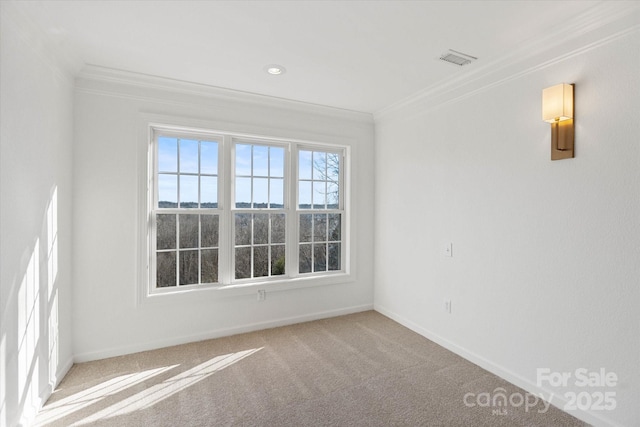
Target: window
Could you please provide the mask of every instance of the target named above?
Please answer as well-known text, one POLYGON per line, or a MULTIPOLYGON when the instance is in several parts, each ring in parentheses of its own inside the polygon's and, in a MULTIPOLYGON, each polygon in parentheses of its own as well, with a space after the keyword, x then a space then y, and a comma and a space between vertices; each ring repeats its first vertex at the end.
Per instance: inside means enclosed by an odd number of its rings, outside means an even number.
POLYGON ((206 140, 166 135, 158 135, 156 142, 156 176, 155 199, 152 220, 155 231, 154 248, 155 284, 159 288, 218 282, 219 216, 217 209, 218 205, 218 169, 219 143, 215 140, 206 140))
POLYGON ((340 186, 341 154, 332 152, 300 150, 298 163, 299 217, 299 273, 306 273, 332 271, 339 271, 341 267, 341 235, 342 213, 340 200, 341 196, 340 186))
POLYGON ((186 130, 153 126, 152 130, 150 180, 151 195, 149 215, 149 293, 168 293, 178 290, 243 286, 273 282, 286 283, 348 273, 346 258, 345 203, 344 193, 346 148, 342 147, 186 130))
POLYGON ((286 213, 284 199, 285 161, 285 150, 284 146, 261 145, 242 142, 235 142, 234 146, 235 152, 235 175, 234 244, 234 265, 235 279, 241 279, 285 275, 286 213))

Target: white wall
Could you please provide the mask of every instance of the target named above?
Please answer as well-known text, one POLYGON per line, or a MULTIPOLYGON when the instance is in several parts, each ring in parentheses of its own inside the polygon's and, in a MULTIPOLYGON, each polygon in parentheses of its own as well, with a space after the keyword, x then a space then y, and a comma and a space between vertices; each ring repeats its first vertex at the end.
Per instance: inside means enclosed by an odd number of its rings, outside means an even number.
POLYGON ((533 392, 555 393, 552 402, 563 407, 562 395, 566 392, 615 391, 618 408, 612 411, 592 411, 573 414, 598 425, 639 425, 640 419, 638 400, 640 393, 640 146, 640 38, 637 13, 631 17, 632 29, 609 29, 611 40, 603 36, 597 44, 589 35, 571 42, 569 51, 554 50, 555 59, 526 57, 522 64, 532 64, 491 81, 490 71, 458 91, 453 87, 448 101, 445 92, 413 101, 376 115, 375 272, 375 308, 480 365, 533 392), (541 120, 541 89, 563 82, 576 84, 576 158, 550 162, 550 126, 541 120), (575 375, 566 388, 537 387, 536 368, 573 373, 580 368, 615 372, 620 380, 615 388, 587 389, 575 386, 575 375), (447 242, 453 242, 453 258, 443 256, 447 242), (452 314, 446 314, 443 308, 445 298, 452 299, 452 314))
POLYGON ((66 373, 72 362, 70 314, 71 193, 72 125, 73 81, 65 66, 56 60, 55 48, 14 9, 11 3, 1 1, 0 72, 0 240, 0 425, 14 426, 23 423, 27 424, 59 379, 66 373))
POLYGON ((192 85, 88 67, 76 81, 74 167, 74 299, 73 306, 75 360, 88 360, 289 323, 368 309, 373 307, 372 259, 373 255, 373 122, 371 116, 192 85), (173 298, 165 302, 136 304, 136 290, 139 285, 138 222, 140 197, 138 184, 145 174, 143 168, 146 139, 141 134, 141 128, 150 113, 218 130, 248 132, 271 136, 323 141, 327 138, 353 141, 355 203, 353 212, 362 213, 355 222, 357 238, 357 277, 350 283, 267 293, 266 301, 258 303, 255 292, 228 295, 224 292, 205 292, 173 298))

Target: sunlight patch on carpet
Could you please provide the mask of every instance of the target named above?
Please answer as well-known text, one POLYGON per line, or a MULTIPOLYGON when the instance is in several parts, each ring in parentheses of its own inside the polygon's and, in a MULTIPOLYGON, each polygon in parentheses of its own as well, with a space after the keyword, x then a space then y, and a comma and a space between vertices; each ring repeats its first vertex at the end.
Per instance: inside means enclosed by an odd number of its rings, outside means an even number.
POLYGON ((84 425, 94 423, 100 420, 123 415, 131 413, 135 411, 146 409, 200 381, 229 366, 261 350, 263 347, 217 356, 190 369, 165 380, 158 384, 156 384, 141 392, 122 400, 79 421, 72 425, 84 425))
POLYGON ((36 422, 36 426, 45 425, 54 421, 62 418, 104 399, 109 396, 122 392, 128 388, 147 380, 153 377, 176 367, 180 365, 172 365, 116 377, 92 387, 59 400, 45 406, 38 415, 36 422))

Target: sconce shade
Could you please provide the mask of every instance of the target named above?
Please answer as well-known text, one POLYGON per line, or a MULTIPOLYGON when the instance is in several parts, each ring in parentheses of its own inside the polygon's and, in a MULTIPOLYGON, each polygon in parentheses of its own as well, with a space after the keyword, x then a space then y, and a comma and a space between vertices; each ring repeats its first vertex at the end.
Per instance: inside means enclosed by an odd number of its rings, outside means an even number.
POLYGON ((551 123, 551 160, 558 160, 572 158, 574 157, 574 84, 563 84, 556 85, 543 90, 542 99, 542 115, 544 121, 551 123))
POLYGON ((563 83, 544 89, 543 88, 542 100, 543 108, 542 110, 543 120, 550 123, 572 119, 574 114, 573 111, 574 108, 573 85, 563 83))

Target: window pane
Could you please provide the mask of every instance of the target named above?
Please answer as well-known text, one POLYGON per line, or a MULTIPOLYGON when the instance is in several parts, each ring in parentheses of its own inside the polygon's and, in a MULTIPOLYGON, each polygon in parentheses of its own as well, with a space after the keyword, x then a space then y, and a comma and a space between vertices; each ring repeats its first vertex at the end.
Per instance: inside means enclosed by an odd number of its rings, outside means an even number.
POLYGON ((260 176, 264 177, 268 176, 269 167, 269 147, 265 146, 255 145, 253 147, 253 176, 260 176))
POLYGON ((271 276, 281 275, 285 274, 285 245, 276 245, 271 247, 271 276))
POLYGON ((200 176, 201 198, 200 202, 202 208, 217 208, 217 177, 200 176))
POLYGON ((181 214, 179 217, 180 244, 180 248, 198 248, 199 225, 198 223, 199 219, 199 215, 181 214))
POLYGON ((284 177, 284 148, 278 147, 270 147, 270 177, 284 177))
POLYGON ((267 244, 269 241, 269 214, 255 214, 253 221, 253 244, 267 244))
POLYGON ((301 244, 299 248, 299 273, 307 273, 311 272, 311 265, 312 267, 311 258, 311 244, 301 244))
POLYGON ((163 287, 176 286, 176 251, 170 252, 158 252, 156 255, 156 287, 163 287))
POLYGON ((327 153, 327 180, 334 181, 339 181, 340 159, 340 155, 335 153, 327 153))
POLYGON ((236 194, 235 198, 236 202, 236 208, 251 208, 251 178, 236 178, 236 186, 235 190, 236 194))
POLYGON ((268 208, 268 178, 254 178, 253 183, 253 208, 268 208))
POLYGON ((300 214, 300 233, 299 242, 310 242, 312 239, 312 214, 300 214))
POLYGON ((156 217, 156 248, 160 250, 163 249, 176 249, 176 215, 170 214, 158 214, 156 217))
POLYGON ((180 175, 180 208, 198 208, 198 176, 184 175, 180 175))
POLYGON ((327 175, 326 174, 326 168, 327 164, 326 159, 326 153, 322 152, 313 152, 313 180, 326 180, 327 175))
POLYGON ((201 223, 201 247, 218 247, 219 231, 219 215, 201 215, 200 219, 201 223))
POLYGON ((341 214, 328 214, 328 241, 341 241, 341 214))
POLYGON ((299 179, 312 179, 312 152, 308 151, 299 151, 299 162, 298 166, 299 172, 299 179))
POLYGON ((177 139, 168 137, 158 137, 158 171, 163 172, 177 172, 177 139))
POLYGON ((177 207, 177 175, 158 174, 158 208, 173 208, 177 207))
POLYGON ((253 261, 254 265, 254 272, 253 277, 263 277, 269 275, 269 246, 260 246, 258 247, 254 247, 254 257, 253 261))
POLYGON ((272 214, 271 217, 271 243, 285 243, 285 231, 286 227, 285 214, 272 214))
POLYGON ((314 241, 318 242, 319 241, 326 241, 327 235, 327 214, 314 214, 314 241))
POLYGON ((328 270, 332 271, 336 271, 341 269, 341 243, 330 243, 328 246, 329 251, 328 256, 328 270))
POLYGON ((247 245, 251 244, 251 214, 235 214, 235 246, 247 245))
POLYGON ((270 208, 284 208, 284 194, 283 179, 270 179, 270 208))
POLYGON ((327 208, 332 209, 339 209, 339 186, 337 182, 327 182, 327 208))
POLYGON ((215 142, 201 141, 200 146, 200 173, 205 174, 209 174, 216 175, 218 170, 218 143, 215 142))
POLYGON ((326 271, 326 244, 314 244, 313 253, 314 251, 314 271, 326 271))
POLYGON ((299 184, 299 209, 307 209, 311 208, 311 182, 307 181, 300 181, 299 184))
POLYGON ((235 279, 251 278, 251 247, 246 247, 242 248, 236 248, 235 253, 235 279))
POLYGON ((237 144, 235 147, 236 154, 235 169, 235 175, 251 176, 251 145, 237 144))
POLYGON ((186 140, 182 139, 180 142, 180 173, 198 173, 198 141, 192 140, 186 140))
POLYGON ((326 182, 322 181, 313 181, 313 209, 325 209, 326 197, 325 199, 326 193, 326 182))
POLYGON ((218 282, 218 249, 209 249, 207 250, 201 250, 201 283, 214 283, 218 282))
POLYGON ((198 250, 192 250, 190 251, 180 251, 180 285, 199 284, 198 275, 198 250))

